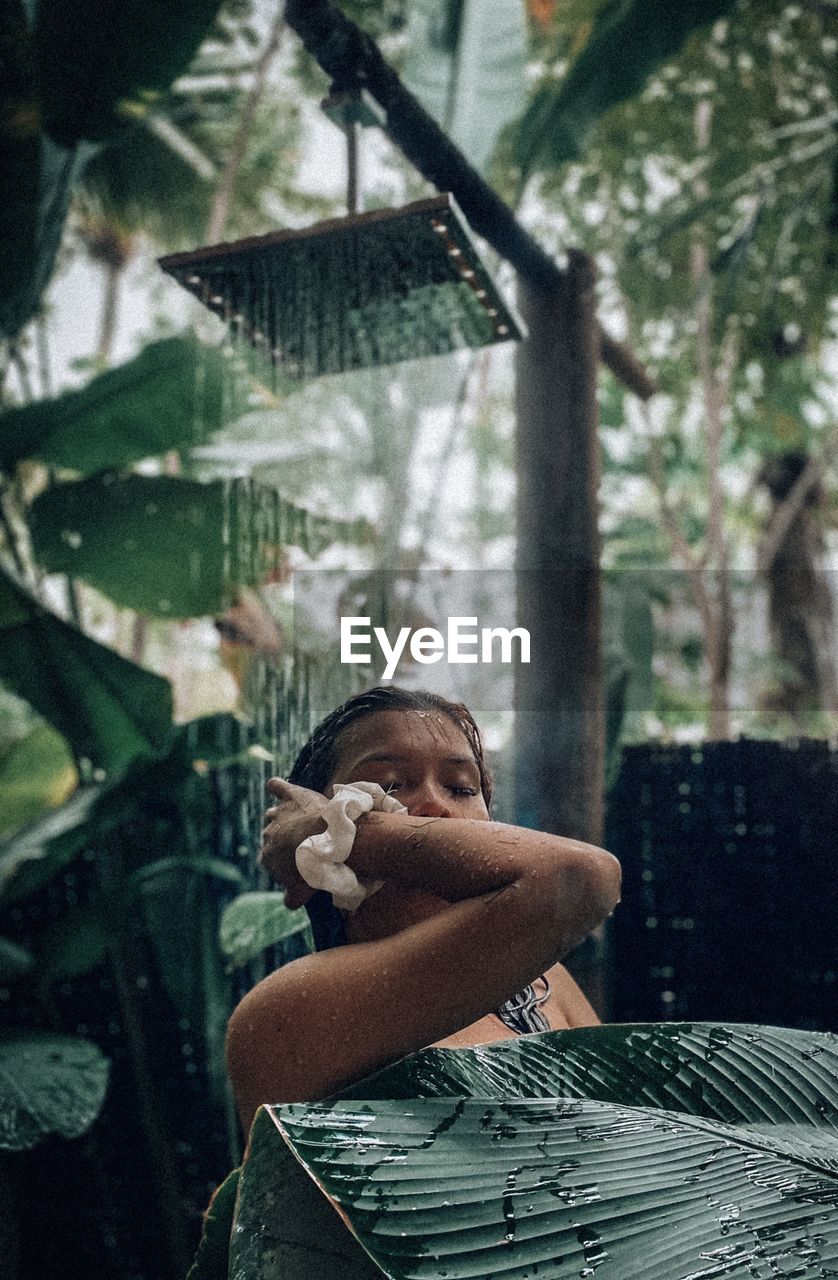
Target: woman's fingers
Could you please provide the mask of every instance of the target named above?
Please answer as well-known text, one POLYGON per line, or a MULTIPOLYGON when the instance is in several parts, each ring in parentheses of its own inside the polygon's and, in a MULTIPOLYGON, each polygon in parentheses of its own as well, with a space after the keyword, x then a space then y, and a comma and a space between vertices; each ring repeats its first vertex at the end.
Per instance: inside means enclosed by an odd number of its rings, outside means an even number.
POLYGON ((291 802, 305 813, 321 812, 327 803, 326 797, 320 793, 309 788, 293 784, 281 778, 271 778, 267 784, 267 789, 281 804, 291 802))
POLYGON ((271 778, 266 786, 275 802, 266 809, 262 833, 262 847, 260 853, 260 863, 286 891, 286 904, 295 907, 303 905, 314 892, 300 876, 295 863, 295 851, 302 841, 326 826, 321 816, 328 802, 321 793, 292 784, 281 778, 271 778))
POLYGON ((263 837, 281 812, 281 806, 272 806, 267 809, 264 814, 262 831, 263 837))
POLYGON ((313 795, 318 795, 307 788, 293 784, 280 777, 271 777, 267 783, 267 790, 281 802, 290 800, 300 804, 313 795))
POLYGON ((285 888, 284 897, 284 905, 290 909, 297 909, 305 905, 314 895, 315 890, 302 882, 285 888))

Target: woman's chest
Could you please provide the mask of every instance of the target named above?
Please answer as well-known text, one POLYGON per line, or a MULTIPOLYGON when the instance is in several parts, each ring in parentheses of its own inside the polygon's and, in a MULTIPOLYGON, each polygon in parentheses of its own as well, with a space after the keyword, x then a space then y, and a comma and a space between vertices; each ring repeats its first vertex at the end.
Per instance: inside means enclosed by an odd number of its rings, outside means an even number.
POLYGON ((432 1047, 441 1048, 462 1048, 504 1040, 516 1038, 514 1032, 507 1028, 496 1016, 489 1014, 466 1027, 434 1043, 432 1047))
MULTIPOLYGON (((457 1032, 434 1043, 432 1047, 443 1048, 463 1048, 517 1038, 517 1033, 504 1024, 495 1014, 489 1014, 457 1032)), ((555 1030, 567 1029, 570 1024, 558 1001, 551 999, 545 1011, 551 1028, 555 1030)))
MULTIPOLYGON (((548 971, 549 995, 541 1007, 552 1030, 564 1030, 576 1026, 596 1025, 599 1020, 573 979, 562 964, 558 963, 548 971)), ((462 1048, 517 1038, 516 1033, 494 1014, 488 1014, 455 1033, 436 1042, 432 1047, 449 1048, 462 1048)), ((542 985, 540 981, 536 985, 538 993, 542 993, 542 985)))

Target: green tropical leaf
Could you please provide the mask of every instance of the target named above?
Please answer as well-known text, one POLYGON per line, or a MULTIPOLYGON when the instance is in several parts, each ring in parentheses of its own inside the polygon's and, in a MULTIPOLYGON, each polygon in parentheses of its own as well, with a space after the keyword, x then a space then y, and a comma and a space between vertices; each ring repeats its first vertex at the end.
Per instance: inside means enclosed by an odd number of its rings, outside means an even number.
POLYGON ((241 894, 226 906, 220 920, 219 937, 222 953, 228 958, 230 971, 262 955, 265 950, 301 933, 307 936, 309 945, 313 945, 308 915, 303 908, 292 910, 285 906, 282 894, 277 892, 251 892, 241 894))
POLYGON ((670 1280, 704 1264, 760 1261, 777 1270, 786 1261, 827 1269, 838 1261, 838 1231, 829 1210, 838 1189, 835 1178, 792 1157, 761 1151, 730 1128, 685 1121, 675 1113, 581 1101, 524 1099, 487 1107, 485 1100, 425 1100, 410 1114, 394 1103, 379 1103, 373 1121, 347 1102, 317 1107, 288 1106, 273 1114, 281 1134, 335 1207, 347 1216, 353 1233, 384 1274, 391 1277, 503 1275, 523 1279, 536 1265, 555 1278, 584 1276, 606 1262, 616 1275, 670 1280))
MULTIPOLYGON (((92 150, 84 145, 67 149, 58 146, 43 134, 39 136, 29 120, 25 120, 21 133, 0 141, 0 161, 3 165, 4 190, 0 208, 0 234, 4 248, 0 261, 0 335, 12 340, 37 312, 53 271, 73 188, 92 150)), ((0 92, 0 111, 37 113, 37 105, 31 102, 12 103, 0 92)))
POLYGON ((234 596, 236 584, 231 574, 223 533, 230 523, 226 500, 229 488, 220 482, 207 485, 180 478, 139 476, 118 477, 106 471, 77 482, 53 486, 38 497, 31 509, 30 528, 35 555, 46 571, 68 573, 95 586, 117 603, 152 615, 170 618, 186 618, 222 612, 234 596))
POLYGON ((519 114, 524 104, 527 51, 526 10, 522 0, 416 0, 408 7, 407 52, 403 73, 405 82, 477 169, 484 169, 501 129, 519 114))
POLYGON ((195 1260, 187 1275, 186 1280, 228 1280, 229 1244, 240 1174, 238 1167, 230 1173, 215 1191, 203 1219, 202 1234, 195 1260))
POLYGON ((47 465, 89 474, 104 469, 116 469, 172 449, 185 448, 202 443, 230 417, 246 408, 245 379, 235 374, 221 350, 202 345, 188 334, 152 342, 137 357, 96 377, 84 388, 8 411, 0 419, 0 468, 8 470, 23 459, 35 459, 47 465))
POLYGON ((257 1118, 242 1176, 230 1274, 296 1277, 313 1268, 325 1280, 341 1275, 439 1278, 548 1275, 556 1280, 592 1274, 603 1264, 616 1275, 671 1280, 673 1276, 747 1274, 749 1262, 774 1275, 790 1268, 829 1270, 838 1258, 838 1133, 838 1039, 830 1035, 770 1028, 687 1025, 588 1027, 460 1050, 427 1050, 396 1064, 330 1102, 267 1107, 257 1118))
MULTIPOLYGON (((123 830, 122 846, 126 846, 125 830, 139 831, 134 840, 142 846, 146 862, 129 872, 128 879, 133 891, 159 888, 169 873, 187 868, 194 873, 226 878, 238 884, 242 876, 237 868, 221 860, 194 853, 172 852, 170 827, 162 824, 167 855, 158 857, 162 814, 175 812, 184 819, 192 791, 209 769, 247 758, 246 752, 233 750, 241 740, 241 726, 231 715, 221 714, 202 718, 176 728, 169 752, 161 759, 139 759, 109 786, 87 786, 78 790, 66 803, 0 843, 0 901, 12 903, 31 894, 85 850, 111 838, 114 831, 123 830)), ((202 791, 195 802, 203 813, 207 801, 202 791)))
POLYGON ((70 743, 77 757, 83 757, 106 772, 118 772, 137 756, 159 754, 169 744, 172 728, 172 696, 169 682, 137 666, 51 614, 0 570, 0 676, 17 695, 25 699, 70 743))
POLYGON ((108 1080, 108 1063, 96 1046, 84 1040, 45 1032, 14 1030, 0 1032, 0 1149, 19 1150, 29 1148, 51 1134, 73 1139, 90 1127, 101 1109, 108 1080))
POLYGON ((136 890, 142 893, 159 892, 168 893, 170 877, 184 872, 224 880, 237 885, 241 884, 244 878, 241 870, 231 863, 215 857, 192 857, 184 855, 160 858, 133 872, 130 879, 136 890))
POLYGON ((515 156, 525 176, 536 166, 558 166, 580 155, 591 129, 608 110, 639 92, 658 66, 677 53, 692 32, 719 18, 733 7, 734 0, 681 0, 679 4, 661 5, 658 0, 607 0, 598 11, 589 39, 561 82, 551 77, 537 90, 516 128, 515 156))
POLYGON ((48 725, 38 724, 29 734, 12 744, 0 757, 0 794, 3 798, 3 806, 0 815, 0 836, 34 820, 43 812, 62 803, 75 788, 78 778, 71 753, 64 738, 48 725))
POLYGON ((144 113, 158 96, 187 65, 207 33, 220 6, 220 0, 188 0, 173 7, 160 0, 128 8, 117 0, 95 0, 91 3, 38 4, 34 39, 41 71, 42 108, 45 128, 51 136, 65 145, 84 139, 98 141, 110 136, 144 113))
POLYGON ((0 24, 0 63, 4 70, 0 92, 0 172, 3 176, 3 197, 0 201, 0 242, 4 246, 0 259, 0 332, 12 338, 37 309, 40 296, 48 281, 59 244, 71 189, 86 158, 86 149, 60 147, 40 133, 40 114, 37 58, 24 4, 17 0, 6 0, 0 24))
POLYGON ((33 892, 74 859, 86 845, 90 830, 88 826, 96 806, 105 789, 99 786, 80 788, 65 805, 39 819, 0 843, 0 899, 3 903, 16 901, 33 892))
POLYGON ((15 942, 5 937, 0 937, 0 982, 9 983, 24 977, 31 972, 36 963, 35 957, 28 951, 15 942))
POLYGON ((338 538, 353 540, 366 535, 366 521, 344 522, 317 517, 246 481, 203 483, 176 477, 116 476, 107 472, 45 490, 33 503, 30 514, 30 529, 35 555, 47 571, 67 573, 91 583, 119 604, 161 617, 182 618, 221 613, 236 598, 241 587, 260 585, 278 564, 282 546, 291 541, 313 554, 338 538))
POLYGON ((98 142, 126 128, 144 115, 188 62, 220 7, 219 0, 189 0, 185 5, 167 6, 160 1, 127 9, 116 0, 96 0, 93 5, 42 3, 37 5, 8 0, 0 24, 0 62, 5 72, 0 90, 0 171, 5 179, 0 221, 4 251, 0 258, 0 332, 12 339, 37 311, 53 271, 72 191, 98 142))
POLYGON ((400 1098, 421 1096, 576 1097, 632 1105, 653 1105, 725 1122, 781 1123, 786 1120, 838 1126, 838 1111, 825 1121, 810 1099, 831 1091, 829 1076, 838 1061, 838 1036, 756 1025, 672 1024, 618 1024, 581 1028, 496 1043, 476 1050, 426 1050, 405 1059, 345 1091, 343 1097, 400 1098))
MULTIPOLYGON (((201 243, 205 238, 217 183, 235 138, 248 83, 255 71, 262 40, 261 36, 251 56, 231 59, 229 55, 194 60, 184 78, 175 82, 137 127, 120 133, 97 151, 85 167, 78 188, 83 227, 88 218, 116 225, 128 234, 140 233, 162 249, 176 250, 201 243)), ((272 96, 260 104, 236 180, 225 233, 229 240, 265 232, 264 194, 269 190, 284 202, 295 199, 291 187, 300 145, 298 106, 292 95, 272 96)), ((302 384, 276 372, 271 386, 284 394, 302 384)), ((232 39, 240 44, 246 35, 239 21, 228 27, 232 39)))
MULTIPOLYGON (((218 1098, 226 1094, 226 1079, 221 1048, 231 1005, 229 980, 224 973, 217 945, 217 935, 220 903, 216 887, 209 882, 214 879, 231 880, 238 885, 242 877, 238 869, 217 859, 182 856, 162 859, 133 874, 130 881, 145 923, 145 931, 153 950, 164 987, 180 1017, 188 1019, 197 1034, 202 1033, 214 1092, 218 1098)), ((189 839, 188 831, 181 835, 185 846, 189 839)))

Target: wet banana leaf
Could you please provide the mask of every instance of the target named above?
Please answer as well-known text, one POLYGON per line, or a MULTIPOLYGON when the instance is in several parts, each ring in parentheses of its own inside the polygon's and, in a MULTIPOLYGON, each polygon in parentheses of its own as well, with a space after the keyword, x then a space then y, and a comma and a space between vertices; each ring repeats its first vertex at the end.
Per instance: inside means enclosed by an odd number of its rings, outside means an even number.
POLYGON ((187 1275, 186 1280, 228 1280, 229 1240, 239 1182, 240 1172, 238 1168, 230 1173, 215 1191, 204 1217, 201 1241, 194 1262, 187 1275))
POLYGON ((220 7, 220 0, 192 0, 173 6, 154 0, 148 4, 128 6, 118 0, 90 0, 85 4, 70 0, 58 4, 54 0, 37 5, 34 38, 42 73, 42 107, 46 131, 65 144, 83 139, 98 140, 110 137, 142 114, 188 63, 200 45, 220 7))
POLYGON ((46 571, 68 573, 97 587, 117 603, 162 618, 186 618, 220 613, 238 597, 240 587, 260 585, 281 568, 285 544, 292 543, 315 555, 332 541, 363 541, 370 530, 365 521, 347 522, 318 517, 283 500, 277 493, 247 481, 214 481, 206 483, 175 477, 119 476, 105 471, 76 482, 53 486, 37 498, 30 511, 30 530, 36 557, 46 571))
POLYGON ((0 259, 0 334, 12 338, 35 312, 51 274, 72 189, 91 150, 87 146, 60 146, 42 132, 38 56, 30 25, 32 7, 17 0, 4 0, 0 22, 0 66, 4 67, 0 90, 0 170, 3 189, 0 201, 0 242, 4 246, 0 259))
POLYGON ((247 386, 244 377, 235 374, 221 350, 202 345, 188 334, 152 342, 135 358, 96 377, 83 388, 7 411, 0 420, 0 468, 9 469, 22 459, 35 459, 47 465, 88 474, 101 470, 121 468, 172 449, 189 448, 205 442, 222 424, 247 408, 247 386))
POLYGON ((364 1082, 338 1101, 265 1108, 254 1123, 251 1157, 244 1166, 229 1272, 237 1280, 295 1280, 307 1270, 323 1280, 349 1275, 402 1278, 523 1277, 634 1276, 660 1280, 721 1276, 825 1275, 838 1264, 838 1046, 835 1036, 770 1028, 670 1025, 589 1028, 530 1037, 475 1049, 423 1052, 364 1082))
POLYGON ((614 1024, 525 1037, 465 1050, 427 1050, 409 1057, 343 1092, 342 1096, 387 1099, 442 1096, 567 1097, 664 1108, 727 1123, 776 1124, 788 1122, 838 1127, 838 1111, 828 1099, 835 1093, 838 1062, 838 1036, 758 1025, 674 1024, 614 1024))
POLYGON ((69 741, 77 758, 86 757, 95 768, 116 773, 136 757, 157 754, 167 746, 172 732, 172 698, 170 682, 128 661, 52 614, 0 570, 0 676, 17 695, 23 698, 69 741))
POLYGON ((46 1032, 23 1030, 8 1030, 0 1033, 0 1149, 16 1151, 31 1147, 52 1133, 69 1139, 80 1135, 93 1123, 103 1103, 108 1077, 108 1063, 96 1046, 85 1040, 46 1032))

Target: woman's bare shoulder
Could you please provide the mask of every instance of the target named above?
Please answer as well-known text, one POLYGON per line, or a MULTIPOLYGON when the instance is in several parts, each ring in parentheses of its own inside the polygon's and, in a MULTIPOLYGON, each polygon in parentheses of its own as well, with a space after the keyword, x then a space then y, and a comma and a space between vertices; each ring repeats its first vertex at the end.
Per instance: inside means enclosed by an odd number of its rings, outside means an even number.
POLYGON ((291 1102, 323 1098, 340 1084, 362 1073, 372 1050, 362 1026, 348 1044, 344 1032, 348 1011, 356 1001, 358 975, 354 965, 349 966, 345 954, 347 947, 297 958, 270 974, 245 995, 231 1016, 227 1034, 227 1066, 246 1133, 256 1108, 263 1102, 291 1102))
POLYGON ((252 1045, 252 1038, 266 1032, 274 1036, 291 1031, 304 1037, 308 1032, 320 1034, 319 1013, 328 1007, 332 997, 342 998, 341 988, 351 975, 351 968, 343 954, 349 948, 336 948, 329 951, 308 954, 287 963, 271 973, 248 992, 233 1011, 228 1030, 228 1051, 242 1038, 248 1051, 252 1045))

